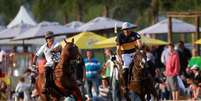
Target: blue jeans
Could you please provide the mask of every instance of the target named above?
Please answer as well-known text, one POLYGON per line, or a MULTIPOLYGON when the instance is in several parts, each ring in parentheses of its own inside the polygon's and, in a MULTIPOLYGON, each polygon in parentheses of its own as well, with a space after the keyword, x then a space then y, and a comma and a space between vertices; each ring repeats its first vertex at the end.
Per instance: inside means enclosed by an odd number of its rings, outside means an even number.
POLYGON ((92 90, 92 86, 96 87, 95 88, 96 96, 98 96, 99 92, 99 88, 98 90, 99 86, 99 78, 96 78, 92 79, 87 79, 86 82, 86 87, 88 88, 86 88, 88 96, 91 98, 93 97, 92 90))

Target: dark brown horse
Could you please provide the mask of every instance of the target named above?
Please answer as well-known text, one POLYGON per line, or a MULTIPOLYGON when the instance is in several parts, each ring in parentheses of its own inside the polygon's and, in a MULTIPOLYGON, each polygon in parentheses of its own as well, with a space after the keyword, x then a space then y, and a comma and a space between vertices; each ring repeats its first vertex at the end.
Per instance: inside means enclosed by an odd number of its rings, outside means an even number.
MULTIPOLYGON (((77 101, 82 101, 81 93, 80 92, 75 79, 75 66, 80 66, 75 64, 78 64, 80 59, 80 55, 78 47, 72 42, 66 42, 65 40, 66 44, 65 47, 62 48, 60 61, 59 62, 54 69, 53 73, 53 79, 51 83, 51 86, 49 87, 48 94, 45 95, 40 93, 41 95, 42 100, 46 100, 46 101, 50 100, 59 101, 59 100, 65 98, 63 97, 73 96, 76 100, 77 101)), ((38 87, 40 92, 40 88, 42 87, 38 87)), ((39 85, 40 86, 43 84, 39 85)))
POLYGON ((129 90, 133 92, 139 96, 142 101, 145 101, 145 95, 148 94, 152 94, 158 101, 158 97, 155 87, 154 89, 154 84, 153 80, 149 71, 149 68, 146 67, 146 53, 142 51, 138 51, 140 50, 136 51, 131 64, 130 75, 131 73, 129 80, 130 78, 129 85, 129 90))

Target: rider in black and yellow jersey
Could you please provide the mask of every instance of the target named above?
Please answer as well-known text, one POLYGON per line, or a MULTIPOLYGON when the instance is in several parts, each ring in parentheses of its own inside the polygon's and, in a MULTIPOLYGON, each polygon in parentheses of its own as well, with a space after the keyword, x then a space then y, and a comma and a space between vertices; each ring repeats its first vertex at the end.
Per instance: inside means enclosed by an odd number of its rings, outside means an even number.
POLYGON ((126 22, 124 23, 123 23, 122 27, 123 33, 119 33, 118 32, 116 41, 117 43, 117 54, 119 58, 119 59, 122 63, 123 67, 123 76, 125 81, 126 89, 128 89, 129 67, 130 69, 129 65, 130 65, 133 58, 132 57, 134 53, 137 49, 141 47, 141 42, 140 40, 141 36, 137 33, 130 30, 134 28, 131 23, 126 22))

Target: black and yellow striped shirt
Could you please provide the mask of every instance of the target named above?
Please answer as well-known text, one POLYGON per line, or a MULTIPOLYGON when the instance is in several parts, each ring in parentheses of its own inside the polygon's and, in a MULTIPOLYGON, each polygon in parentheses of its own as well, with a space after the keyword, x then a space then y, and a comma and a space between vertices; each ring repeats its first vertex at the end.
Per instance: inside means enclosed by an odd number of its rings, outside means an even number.
POLYGON ((137 44, 136 40, 140 39, 141 38, 139 34, 135 32, 133 32, 128 36, 126 36, 122 33, 118 33, 116 40, 118 46, 119 44, 120 46, 120 50, 121 48, 122 53, 132 53, 136 50, 137 46, 137 44))

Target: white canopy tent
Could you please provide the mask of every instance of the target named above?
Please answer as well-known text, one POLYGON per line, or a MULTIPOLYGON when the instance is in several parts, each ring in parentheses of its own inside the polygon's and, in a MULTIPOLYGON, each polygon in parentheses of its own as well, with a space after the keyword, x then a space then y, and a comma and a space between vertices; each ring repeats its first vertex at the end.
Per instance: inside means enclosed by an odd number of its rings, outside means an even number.
POLYGON ((73 21, 65 25, 66 27, 73 28, 77 29, 78 28, 83 25, 84 25, 84 22, 78 21, 73 21))
POLYGON ((15 37, 14 40, 25 40, 29 39, 40 38, 44 37, 44 33, 48 31, 52 31, 55 35, 61 35, 63 33, 77 33, 78 31, 76 29, 68 28, 64 26, 59 24, 60 23, 53 22, 49 22, 46 21, 42 22, 36 26, 24 32, 20 35, 15 37))
MULTIPOLYGON (((155 34, 168 33, 168 19, 164 19, 166 20, 163 20, 159 22, 144 29, 139 31, 138 33, 149 34, 155 34)), ((196 32, 195 27, 194 25, 187 23, 181 20, 176 19, 172 19, 172 32, 175 33, 185 33, 192 32, 196 32)))
MULTIPOLYGON (((18 44, 24 45, 22 44, 36 45, 41 45, 45 43, 45 39, 40 38, 38 39, 25 40, 21 41, 23 40, 13 41, 9 39, 6 39, 0 40, 0 45, 18 45, 16 44, 20 45, 18 44)), ((59 42, 63 40, 65 37, 66 36, 59 36, 54 39, 59 42)))
POLYGON ((29 14, 27 10, 26 10, 24 6, 21 6, 19 11, 16 16, 7 26, 7 28, 10 28, 22 23, 25 24, 33 26, 34 26, 38 23, 36 23, 31 15, 32 14, 29 14))
POLYGON ((0 39, 11 39, 15 37, 15 36, 19 36, 20 33, 22 33, 30 28, 30 26, 26 24, 19 24, 11 28, 3 29, 5 30, 0 31, 0 39))
MULTIPOLYGON (((86 31, 84 32, 89 31, 95 31, 100 30, 111 29, 115 27, 115 24, 117 28, 121 28, 121 27, 124 22, 120 21, 105 17, 96 17, 96 18, 90 21, 79 28, 77 29, 81 31, 86 31)), ((135 25, 133 25, 133 27, 138 27, 135 25)))

